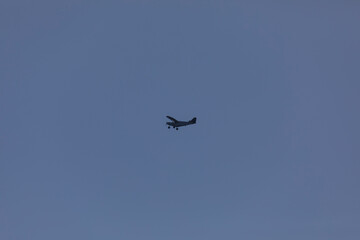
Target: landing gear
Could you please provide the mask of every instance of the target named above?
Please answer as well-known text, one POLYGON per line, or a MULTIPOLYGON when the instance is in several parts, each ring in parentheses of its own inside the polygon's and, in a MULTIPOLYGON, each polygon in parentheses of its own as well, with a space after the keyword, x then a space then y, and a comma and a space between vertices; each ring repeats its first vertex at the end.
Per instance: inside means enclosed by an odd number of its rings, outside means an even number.
POLYGON ((178 130, 178 128, 175 129, 178 130))
POLYGON ((170 126, 168 126, 168 129, 170 129, 170 126))

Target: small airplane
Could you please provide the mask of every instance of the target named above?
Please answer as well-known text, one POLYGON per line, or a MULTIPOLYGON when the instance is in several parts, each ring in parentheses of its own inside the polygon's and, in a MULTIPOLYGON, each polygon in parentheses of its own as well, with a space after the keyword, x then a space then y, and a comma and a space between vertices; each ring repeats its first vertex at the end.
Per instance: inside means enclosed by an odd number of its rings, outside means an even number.
POLYGON ((179 121, 174 118, 170 116, 166 116, 167 118, 171 120, 171 122, 166 122, 167 126, 168 124, 168 128, 169 130, 171 126, 177 130, 178 130, 178 126, 179 127, 195 124, 197 119, 195 116, 192 120, 188 121, 179 121))

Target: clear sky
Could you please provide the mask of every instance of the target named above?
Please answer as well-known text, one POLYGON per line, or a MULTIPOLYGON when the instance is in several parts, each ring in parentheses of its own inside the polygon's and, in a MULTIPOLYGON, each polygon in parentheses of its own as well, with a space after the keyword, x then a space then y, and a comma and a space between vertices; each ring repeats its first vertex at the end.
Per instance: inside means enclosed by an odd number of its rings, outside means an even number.
POLYGON ((360 109, 360 1, 292 1, 288 3, 269 1, 20 1, 1 0, 0 8, 0 240, 120 239, 129 240, 168 240, 269 239, 284 240, 293 239, 360 240, 360 109), (166 128, 166 114, 185 121, 197 116, 198 124, 175 130, 166 128))

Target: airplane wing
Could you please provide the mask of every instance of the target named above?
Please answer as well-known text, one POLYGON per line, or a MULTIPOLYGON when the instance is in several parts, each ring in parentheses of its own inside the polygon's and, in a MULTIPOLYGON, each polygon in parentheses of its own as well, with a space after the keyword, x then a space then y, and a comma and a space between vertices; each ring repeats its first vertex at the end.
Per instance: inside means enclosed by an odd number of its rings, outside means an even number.
POLYGON ((174 118, 170 116, 166 116, 167 118, 174 122, 178 122, 179 121, 174 118))

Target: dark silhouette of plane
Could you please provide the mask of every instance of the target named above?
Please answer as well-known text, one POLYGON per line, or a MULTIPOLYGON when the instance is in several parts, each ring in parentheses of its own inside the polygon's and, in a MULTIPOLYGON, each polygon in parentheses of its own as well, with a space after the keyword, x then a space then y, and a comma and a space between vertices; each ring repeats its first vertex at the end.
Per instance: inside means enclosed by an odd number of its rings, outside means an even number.
POLYGON ((171 126, 177 130, 178 130, 178 126, 179 127, 195 124, 197 119, 195 116, 192 120, 188 121, 179 121, 174 118, 170 116, 166 116, 167 118, 171 120, 171 122, 167 122, 166 125, 167 123, 169 130, 171 126))

